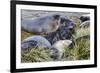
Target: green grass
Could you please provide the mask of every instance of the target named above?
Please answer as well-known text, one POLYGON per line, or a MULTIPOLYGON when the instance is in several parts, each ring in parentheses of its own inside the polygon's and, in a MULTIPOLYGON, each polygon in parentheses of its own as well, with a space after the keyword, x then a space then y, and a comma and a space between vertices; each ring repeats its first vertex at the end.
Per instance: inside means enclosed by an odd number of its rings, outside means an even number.
POLYGON ((90 41, 86 39, 80 39, 82 40, 78 40, 75 45, 74 48, 70 49, 69 48, 65 48, 66 50, 64 54, 64 58, 67 60, 86 60, 90 58, 90 41))
POLYGON ((75 38, 78 39, 76 38, 82 37, 88 35, 90 35, 90 28, 80 28, 76 30, 76 34, 75 38))
POLYGON ((42 61, 43 62, 48 61, 52 61, 52 60, 49 55, 48 52, 49 51, 45 49, 45 51, 42 47, 41 49, 37 48, 31 48, 32 50, 27 53, 23 54, 22 53, 21 62, 25 63, 26 61, 26 63, 35 62, 41 62, 42 61), (34 49, 35 49, 35 50, 34 51, 34 49))
POLYGON ((21 40, 23 40, 28 37, 34 35, 34 34, 26 32, 22 30, 21 33, 21 40))
POLYGON ((90 58, 90 40, 87 38, 88 39, 84 38, 80 38, 88 35, 90 35, 90 28, 80 28, 76 30, 76 35, 73 37, 77 40, 76 41, 74 48, 70 49, 72 48, 65 48, 66 52, 65 50, 64 56, 64 60, 86 60, 90 58))

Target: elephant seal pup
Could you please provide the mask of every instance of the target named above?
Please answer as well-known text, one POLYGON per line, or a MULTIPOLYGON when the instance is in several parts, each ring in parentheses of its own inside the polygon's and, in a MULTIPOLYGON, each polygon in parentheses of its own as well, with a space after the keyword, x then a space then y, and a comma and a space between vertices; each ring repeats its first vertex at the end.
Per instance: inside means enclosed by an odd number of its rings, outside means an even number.
POLYGON ((49 41, 43 37, 41 36, 32 36, 27 38, 21 42, 21 48, 22 52, 26 52, 30 50, 30 48, 51 48, 51 45, 49 41))
POLYGON ((51 58, 53 58, 55 60, 61 60, 63 57, 65 50, 66 49, 67 49, 72 42, 71 40, 60 40, 58 41, 53 44, 51 50, 50 48, 51 53, 50 51, 51 58))
POLYGON ((53 14, 51 15, 38 17, 34 19, 30 20, 28 20, 22 19, 21 27, 23 31, 24 30, 32 33, 39 34, 48 34, 48 33, 56 31, 60 25, 60 15, 58 14, 53 14))

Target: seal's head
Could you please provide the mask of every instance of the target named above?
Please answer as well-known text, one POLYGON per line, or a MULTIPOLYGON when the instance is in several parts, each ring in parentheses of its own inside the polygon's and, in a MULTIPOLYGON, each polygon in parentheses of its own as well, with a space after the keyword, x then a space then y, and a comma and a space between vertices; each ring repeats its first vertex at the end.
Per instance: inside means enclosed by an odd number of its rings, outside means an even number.
POLYGON ((69 29, 72 34, 75 33, 75 29, 76 25, 74 22, 69 19, 62 17, 61 18, 61 22, 60 22, 62 25, 62 27, 66 28, 68 31, 69 29))
POLYGON ((60 20, 61 22, 60 15, 56 14, 53 15, 53 20, 49 23, 49 27, 51 32, 55 32, 60 26, 61 25, 60 20))
POLYGON ((60 58, 60 54, 58 53, 60 53, 58 49, 53 47, 51 48, 49 53, 51 58, 54 60, 59 60, 60 58))

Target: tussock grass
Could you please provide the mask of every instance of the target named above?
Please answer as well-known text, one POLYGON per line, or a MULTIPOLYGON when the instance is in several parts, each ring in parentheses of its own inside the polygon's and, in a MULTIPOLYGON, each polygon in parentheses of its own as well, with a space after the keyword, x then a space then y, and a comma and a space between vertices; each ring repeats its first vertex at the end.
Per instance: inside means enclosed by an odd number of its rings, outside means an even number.
POLYGON ((90 39, 89 38, 85 38, 83 37, 88 35, 89 37, 90 33, 90 28, 80 28, 76 30, 76 35, 74 36, 75 40, 75 44, 74 48, 70 49, 72 48, 65 48, 66 51, 64 53, 64 60, 88 60, 90 57, 90 39))
POLYGON ((52 61, 52 60, 49 55, 48 50, 45 49, 44 51, 44 48, 32 48, 32 50, 27 53, 22 54, 21 61, 24 63, 37 62, 43 62, 48 61, 52 61))
POLYGON ((21 33, 21 40, 23 40, 28 37, 34 35, 34 34, 26 32, 27 31, 22 30, 21 33))
POLYGON ((75 45, 74 48, 70 49, 72 48, 65 48, 64 57, 64 59, 62 59, 66 61, 73 60, 71 61, 78 60, 88 60, 90 57, 90 41, 86 39, 80 39, 82 40, 78 40, 75 45))
POLYGON ((87 36, 85 35, 90 35, 90 28, 80 28, 76 30, 76 34, 75 39, 79 38, 80 37, 87 36))

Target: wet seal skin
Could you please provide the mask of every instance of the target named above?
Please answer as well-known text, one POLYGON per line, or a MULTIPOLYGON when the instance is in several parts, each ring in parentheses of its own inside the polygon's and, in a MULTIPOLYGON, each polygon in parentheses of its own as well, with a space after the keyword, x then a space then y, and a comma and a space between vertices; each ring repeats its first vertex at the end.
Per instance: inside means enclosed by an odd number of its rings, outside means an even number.
POLYGON ((33 49, 38 48, 51 48, 51 45, 49 41, 43 37, 41 36, 32 36, 30 37, 29 37, 25 39, 21 42, 21 51, 24 53, 29 51, 30 49, 31 48, 35 48, 33 49))
POLYGON ((33 33, 38 34, 48 34, 48 33, 56 31, 61 24, 60 23, 60 19, 61 21, 60 16, 59 14, 55 14, 49 15, 49 14, 45 16, 36 17, 38 18, 28 20, 24 19, 22 19, 21 24, 21 26, 22 30, 33 33))

